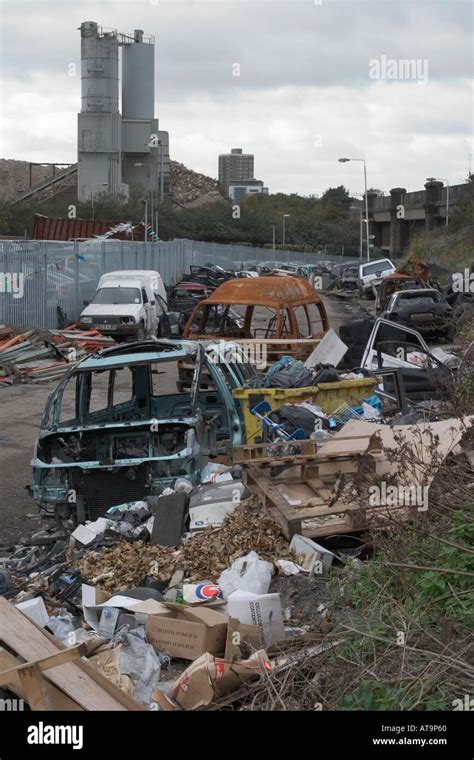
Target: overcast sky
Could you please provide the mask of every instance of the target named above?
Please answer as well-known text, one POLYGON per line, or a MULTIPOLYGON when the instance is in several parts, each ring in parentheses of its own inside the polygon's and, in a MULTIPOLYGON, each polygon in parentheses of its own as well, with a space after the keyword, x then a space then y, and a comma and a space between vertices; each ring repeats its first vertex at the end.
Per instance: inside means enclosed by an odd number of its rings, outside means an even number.
POLYGON ((393 186, 403 186, 411 190, 421 189, 427 177, 448 178, 452 185, 465 180, 472 148, 472 4, 459 0, 234 0, 1 0, 1 130, 0 157, 37 161, 75 162, 77 113, 80 109, 80 23, 87 20, 128 33, 137 27, 156 37, 156 115, 170 135, 171 157, 192 169, 217 177, 217 155, 237 146, 255 154, 255 175, 273 191, 320 195, 327 187, 345 184, 354 194, 363 190, 362 163, 337 163, 338 156, 366 158, 369 184, 387 192, 393 186), (397 61, 409 59, 419 62, 412 79, 397 61), (69 76, 70 63, 77 63, 77 76, 69 76))

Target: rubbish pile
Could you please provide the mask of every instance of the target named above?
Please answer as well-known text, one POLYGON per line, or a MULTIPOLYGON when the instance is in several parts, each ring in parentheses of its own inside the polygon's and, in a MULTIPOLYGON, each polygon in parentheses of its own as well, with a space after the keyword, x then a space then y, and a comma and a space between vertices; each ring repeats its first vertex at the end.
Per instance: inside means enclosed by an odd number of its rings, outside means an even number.
POLYGON ((183 477, 160 495, 110 508, 104 516, 80 525, 71 533, 44 531, 0 561, 0 668, 4 687, 24 697, 32 709, 196 710, 217 709, 243 697, 281 668, 297 667, 302 657, 314 657, 342 643, 330 635, 334 624, 325 601, 323 580, 338 566, 349 564, 358 572, 365 567, 352 543, 347 549, 335 547, 327 537, 342 534, 346 538, 371 526, 388 525, 386 516, 408 519, 423 508, 423 501, 401 498, 371 502, 367 488, 400 475, 393 454, 410 446, 419 458, 405 474, 410 496, 430 487, 434 471, 460 444, 474 417, 408 426, 391 426, 351 419, 322 445, 313 440, 281 441, 235 448, 233 466, 211 461, 201 470, 200 484, 193 486, 183 477), (296 588, 302 598, 311 593, 310 616, 296 611, 296 588), (40 666, 31 685, 17 675, 39 660, 40 666), (298 656, 286 655, 299 641, 298 656), (364 491, 364 472, 370 473, 364 491))
POLYGON ((84 332, 73 325, 66 330, 44 330, 34 329, 19 333, 16 327, 0 326, 0 386, 7 386, 17 383, 39 383, 58 380, 75 364, 88 353, 113 344, 113 340, 107 339, 96 330, 84 332))

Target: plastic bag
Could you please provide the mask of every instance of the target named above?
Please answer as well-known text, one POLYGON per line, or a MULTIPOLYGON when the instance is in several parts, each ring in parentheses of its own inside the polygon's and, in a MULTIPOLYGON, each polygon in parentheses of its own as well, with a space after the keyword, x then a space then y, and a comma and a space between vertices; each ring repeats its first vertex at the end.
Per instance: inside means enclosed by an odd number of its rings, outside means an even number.
POLYGON ((153 692, 157 689, 160 681, 161 667, 162 662, 151 645, 146 640, 145 629, 139 628, 129 631, 127 626, 118 631, 111 641, 112 644, 121 643, 123 647, 118 654, 118 662, 121 674, 130 676, 135 688, 135 697, 144 704, 150 704, 153 692))
POLYGON ((261 560, 256 552, 252 551, 250 553, 234 561, 231 567, 223 571, 218 580, 218 584, 222 589, 226 597, 236 590, 248 591, 259 595, 268 593, 273 571, 273 567, 272 563, 261 560))
POLYGON ((213 483, 224 482, 228 480, 233 480, 232 475, 231 468, 226 465, 218 463, 208 463, 201 471, 201 482, 206 483, 210 482, 213 483))
POLYGON ((71 639, 71 634, 75 631, 76 627, 74 624, 73 616, 64 609, 61 609, 59 615, 50 617, 47 626, 56 638, 68 644, 71 639))

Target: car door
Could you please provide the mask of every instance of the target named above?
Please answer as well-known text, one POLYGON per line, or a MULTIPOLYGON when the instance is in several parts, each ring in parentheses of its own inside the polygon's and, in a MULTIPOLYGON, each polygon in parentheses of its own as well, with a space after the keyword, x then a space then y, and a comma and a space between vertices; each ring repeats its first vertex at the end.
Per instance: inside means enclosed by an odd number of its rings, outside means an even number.
MULTIPOLYGON (((378 319, 375 323, 362 358, 361 367, 376 373, 378 368, 400 368, 407 396, 414 401, 436 398, 438 394, 440 384, 449 380, 451 376, 450 370, 443 365, 441 361, 432 355, 426 343, 418 332, 409 328, 398 326, 394 323, 383 319, 378 319)), ((392 393, 390 386, 391 380, 387 377, 384 387, 387 392, 392 393)))
POLYGON ((156 334, 157 326, 157 321, 154 315, 154 305, 152 305, 146 288, 142 286, 141 291, 144 312, 145 332, 146 338, 156 334))

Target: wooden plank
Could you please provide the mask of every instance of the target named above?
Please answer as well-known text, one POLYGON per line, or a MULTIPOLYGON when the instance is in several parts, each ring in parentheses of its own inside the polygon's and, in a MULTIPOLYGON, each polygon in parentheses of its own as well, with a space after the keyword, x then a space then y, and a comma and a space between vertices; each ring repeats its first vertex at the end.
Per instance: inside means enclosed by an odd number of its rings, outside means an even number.
POLYGON ((366 453, 369 446, 370 440, 365 437, 364 438, 348 439, 344 439, 340 440, 335 438, 325 443, 320 452, 321 457, 333 459, 335 457, 352 457, 366 453))
MULTIPOLYGON (((141 710, 141 706, 108 680, 107 686, 96 677, 98 671, 94 671, 90 665, 87 672, 83 666, 87 663, 78 660, 78 663, 64 663, 45 672, 45 677, 86 710, 104 710, 123 711, 128 709, 141 710), (128 697, 128 707, 124 703, 124 697, 128 697)), ((29 660, 39 659, 56 653, 65 647, 48 635, 25 616, 4 598, 0 597, 0 640, 24 659, 29 660)))
POLYGON ((0 686, 11 683, 11 678, 15 679, 19 677, 19 670, 34 667, 38 667, 39 671, 41 672, 53 667, 78 659, 85 654, 86 648, 84 644, 80 644, 63 650, 55 654, 32 661, 20 664, 0 673, 0 686))
POLYGON ((301 529, 301 520, 288 520, 283 510, 276 505, 273 500, 268 498, 269 494, 264 490, 261 489, 258 482, 259 478, 259 473, 255 473, 253 470, 249 469, 246 474, 246 484, 257 488, 260 492, 263 503, 275 521, 281 529, 284 536, 290 541, 294 533, 299 533, 301 529))
POLYGON ((38 665, 30 665, 26 664, 17 671, 19 680, 24 691, 26 700, 31 710, 35 711, 52 710, 53 708, 45 684, 45 680, 42 675, 38 665))
MULTIPOLYGON (((84 711, 79 705, 68 697, 54 685, 45 679, 44 682, 53 711, 84 711)), ((16 665, 23 665, 21 661, 5 649, 0 646, 0 669, 4 670, 12 668, 16 665)), ((18 682, 9 684, 8 689, 21 698, 26 700, 26 696, 19 680, 18 682)))
POLYGON ((239 446, 234 448, 233 453, 233 460, 235 464, 264 466, 265 465, 278 465, 287 463, 296 464, 302 464, 306 463, 308 459, 313 459, 317 453, 317 448, 315 442, 307 440, 296 443, 278 442, 239 446), (293 446, 296 446, 301 449, 300 453, 292 453, 287 450, 293 446))

